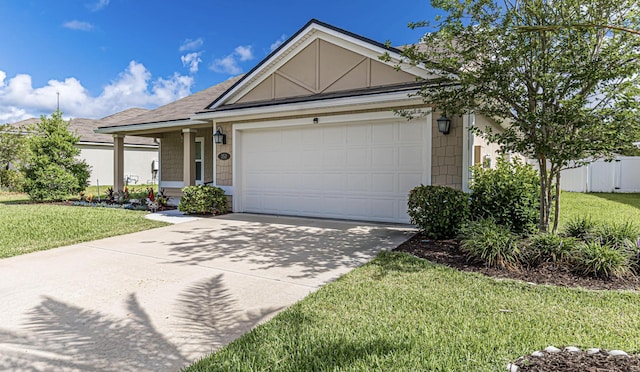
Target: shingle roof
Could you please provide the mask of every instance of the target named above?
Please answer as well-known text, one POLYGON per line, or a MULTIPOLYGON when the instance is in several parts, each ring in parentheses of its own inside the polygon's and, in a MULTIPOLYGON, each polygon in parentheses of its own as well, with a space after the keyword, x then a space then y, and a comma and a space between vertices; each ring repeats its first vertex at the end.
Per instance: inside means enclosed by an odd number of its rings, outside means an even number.
MULTIPOLYGON (((108 125, 133 118, 149 111, 150 110, 139 108, 132 108, 100 119, 72 118, 70 121, 69 128, 71 132, 75 132, 80 138, 80 142, 113 143, 113 137, 108 134, 103 134, 95 133, 94 130, 102 126, 108 125)), ((126 136, 124 143, 131 145, 155 145, 152 138, 126 136)), ((37 123, 41 120, 38 118, 30 118, 10 125, 20 127, 37 123)))
POLYGON ((115 127, 127 125, 173 121, 189 119, 195 113, 204 109, 207 105, 225 92, 243 76, 240 75, 198 92, 178 100, 152 110, 148 111, 137 116, 117 121, 112 121, 99 126, 102 127, 115 127))

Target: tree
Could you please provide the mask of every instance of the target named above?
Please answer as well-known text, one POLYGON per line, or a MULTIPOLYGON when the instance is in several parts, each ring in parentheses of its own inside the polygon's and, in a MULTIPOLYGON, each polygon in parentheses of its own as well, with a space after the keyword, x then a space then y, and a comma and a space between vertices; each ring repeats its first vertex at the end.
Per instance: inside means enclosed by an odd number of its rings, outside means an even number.
POLYGON ((79 138, 70 132, 68 128, 69 123, 64 121, 60 111, 55 111, 50 118, 42 116, 40 122, 31 127, 27 143, 29 154, 23 169, 25 180, 24 189, 33 200, 43 200, 47 199, 60 200, 65 198, 70 194, 78 193, 86 188, 90 169, 86 162, 77 158, 81 151, 76 146, 79 138))
POLYGON ((17 168, 24 162, 26 151, 26 147, 24 137, 18 128, 6 124, 0 126, 0 187, 5 187, 10 189, 19 191, 21 188, 21 174, 17 168))
POLYGON ((548 231, 553 201, 555 196, 553 232, 557 230, 560 212, 560 173, 562 169, 599 158, 613 156, 615 151, 626 151, 636 139, 638 125, 640 60, 640 16, 638 0, 598 0, 587 2, 579 0, 466 0, 432 0, 432 5, 446 13, 432 24, 428 22, 413 23, 410 27, 434 27, 435 32, 427 33, 418 44, 406 48, 403 53, 406 62, 424 67, 439 79, 426 81, 418 94, 428 103, 448 114, 478 112, 491 118, 507 129, 499 133, 489 130, 479 133, 490 141, 501 145, 503 151, 519 153, 536 160, 540 170, 540 230, 548 231))

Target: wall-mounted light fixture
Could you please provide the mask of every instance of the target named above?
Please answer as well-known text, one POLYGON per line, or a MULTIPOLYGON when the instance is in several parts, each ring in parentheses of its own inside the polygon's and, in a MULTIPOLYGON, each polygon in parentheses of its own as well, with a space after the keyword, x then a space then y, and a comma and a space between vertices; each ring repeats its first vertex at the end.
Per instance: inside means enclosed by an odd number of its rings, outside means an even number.
POLYGON ((226 134, 223 134, 222 131, 221 127, 217 127, 217 129, 213 136, 215 144, 226 144, 226 134))
POLYGON ((438 130, 442 133, 446 135, 447 134, 449 134, 450 130, 451 120, 442 114, 441 117, 437 119, 438 130))
POLYGON ((314 117, 313 119, 313 123, 316 124, 318 124, 319 120, 318 117, 314 117))

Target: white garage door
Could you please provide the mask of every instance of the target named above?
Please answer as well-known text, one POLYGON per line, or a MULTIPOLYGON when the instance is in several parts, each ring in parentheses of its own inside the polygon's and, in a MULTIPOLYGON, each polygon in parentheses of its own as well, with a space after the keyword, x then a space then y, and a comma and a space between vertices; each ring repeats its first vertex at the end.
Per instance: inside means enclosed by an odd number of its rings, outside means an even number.
POLYGON ((408 223, 407 206, 407 194, 414 186, 430 182, 430 130, 425 121, 408 122, 402 119, 396 119, 392 122, 372 123, 354 123, 334 125, 245 130, 239 133, 239 159, 240 211, 247 212, 375 221, 408 223))

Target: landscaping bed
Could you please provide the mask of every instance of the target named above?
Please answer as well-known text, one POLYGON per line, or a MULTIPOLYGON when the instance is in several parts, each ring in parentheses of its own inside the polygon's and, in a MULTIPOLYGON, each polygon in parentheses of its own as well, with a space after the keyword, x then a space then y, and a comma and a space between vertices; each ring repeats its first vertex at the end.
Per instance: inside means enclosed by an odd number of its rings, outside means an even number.
POLYGON ((409 253, 417 257, 426 259, 434 263, 443 264, 462 271, 475 272, 496 278, 504 278, 521 280, 529 283, 555 285, 555 286, 601 290, 640 290, 640 280, 639 276, 627 277, 617 277, 603 278, 579 275, 569 270, 564 266, 553 263, 546 263, 534 268, 524 267, 514 270, 509 270, 504 268, 490 267, 480 263, 469 261, 466 254, 460 249, 460 243, 457 239, 439 240, 428 239, 420 234, 418 234, 397 248, 396 251, 409 253))

